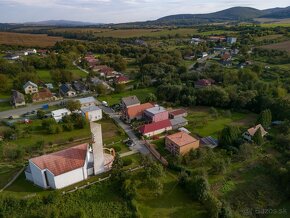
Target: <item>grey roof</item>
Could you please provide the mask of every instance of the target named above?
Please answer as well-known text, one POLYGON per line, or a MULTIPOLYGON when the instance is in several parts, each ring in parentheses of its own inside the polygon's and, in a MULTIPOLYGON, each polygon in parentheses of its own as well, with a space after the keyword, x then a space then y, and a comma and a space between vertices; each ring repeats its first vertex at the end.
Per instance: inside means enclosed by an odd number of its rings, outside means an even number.
POLYGON ((93 103, 91 102, 95 103, 96 101, 97 100, 93 97, 88 97, 84 98, 81 98, 77 100, 82 104, 93 103))
POLYGON ((170 121, 172 126, 174 126, 186 123, 189 121, 182 117, 178 117, 174 119, 171 119, 170 121))
POLYGON ((136 104, 140 104, 140 103, 139 99, 135 96, 128 96, 130 97, 126 97, 122 98, 122 102, 127 106, 135 105, 136 104))
POLYGON ((102 109, 96 106, 89 106, 91 107, 86 107, 81 109, 82 112, 84 113, 98 110, 100 110, 102 109))
POLYGON ((34 83, 30 81, 28 81, 23 87, 24 89, 30 85, 37 88, 38 86, 34 83))
POLYGON ((74 93, 75 90, 69 85, 71 84, 63 84, 60 86, 60 90, 64 93, 68 93, 66 92, 73 91, 74 93))
POLYGON ((23 94, 15 90, 13 90, 12 93, 12 101, 15 103, 21 103, 25 101, 25 98, 23 94))
POLYGON ((155 107, 147 109, 146 112, 152 114, 153 115, 163 112, 167 111, 166 110, 164 107, 160 106, 155 106, 155 107))

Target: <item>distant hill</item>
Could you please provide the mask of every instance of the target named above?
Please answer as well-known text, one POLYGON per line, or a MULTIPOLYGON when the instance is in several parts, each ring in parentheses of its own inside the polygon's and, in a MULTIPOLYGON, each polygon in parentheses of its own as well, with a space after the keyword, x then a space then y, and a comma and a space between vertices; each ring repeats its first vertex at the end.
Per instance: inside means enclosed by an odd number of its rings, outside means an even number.
POLYGON ((263 10, 259 10, 254 8, 246 7, 234 7, 213 13, 203 14, 182 14, 172 15, 161 18, 151 22, 154 24, 173 24, 180 25, 201 24, 213 22, 241 21, 252 21, 256 18, 289 18, 290 16, 290 12, 289 14, 290 7, 284 8, 274 8, 263 10))
POLYGON ((278 8, 274 9, 270 10, 272 9, 264 10, 267 11, 268 13, 260 17, 264 18, 268 18, 283 19, 290 18, 290 6, 286 8, 278 8))
POLYGON ((182 19, 184 20, 189 19, 211 20, 242 20, 255 18, 264 15, 264 12, 257 9, 252 8, 248 7, 235 7, 231 8, 216 12, 207 14, 183 14, 167 16, 159 19, 156 21, 172 21, 182 19))
POLYGON ((77 21, 61 20, 46 20, 48 21, 33 22, 23 23, 26 25, 44 26, 85 26, 98 25, 101 23, 95 23, 85 22, 77 21))

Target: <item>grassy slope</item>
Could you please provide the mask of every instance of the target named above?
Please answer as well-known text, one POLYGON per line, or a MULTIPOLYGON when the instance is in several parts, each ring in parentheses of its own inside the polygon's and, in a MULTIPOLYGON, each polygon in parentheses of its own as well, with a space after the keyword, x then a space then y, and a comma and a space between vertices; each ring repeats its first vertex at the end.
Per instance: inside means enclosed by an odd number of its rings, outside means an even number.
POLYGON ((138 187, 138 194, 136 199, 138 208, 140 212, 144 218, 155 217, 187 217, 198 218, 207 217, 206 213, 200 204, 194 201, 179 187, 177 183, 177 179, 175 175, 169 172, 166 172, 166 175, 162 178, 164 187, 162 195, 157 197, 153 196, 148 190, 142 187, 138 187))

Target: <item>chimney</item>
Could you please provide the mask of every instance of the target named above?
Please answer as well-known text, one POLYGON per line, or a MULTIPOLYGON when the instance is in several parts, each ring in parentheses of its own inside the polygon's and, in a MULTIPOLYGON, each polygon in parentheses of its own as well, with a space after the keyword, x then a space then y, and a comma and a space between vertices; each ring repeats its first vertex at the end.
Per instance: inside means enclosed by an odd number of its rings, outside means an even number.
POLYGON ((102 132, 101 125, 93 122, 91 122, 90 125, 90 127, 92 135, 92 147, 93 151, 94 167, 94 174, 96 175, 103 172, 104 170, 104 154, 103 149, 102 132))

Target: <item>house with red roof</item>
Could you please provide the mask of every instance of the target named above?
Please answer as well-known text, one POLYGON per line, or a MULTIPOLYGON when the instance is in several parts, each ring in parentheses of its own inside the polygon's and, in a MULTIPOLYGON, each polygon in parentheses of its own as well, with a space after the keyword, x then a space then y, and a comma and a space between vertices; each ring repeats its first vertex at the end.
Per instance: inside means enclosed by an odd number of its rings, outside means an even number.
POLYGON ((201 142, 197 139, 184 132, 179 132, 165 137, 165 143, 166 149, 170 151, 173 155, 183 155, 189 152, 190 150, 199 148, 200 143, 201 142))
POLYGON ((41 89, 38 93, 34 93, 32 97, 32 101, 35 102, 50 101, 54 99, 53 95, 49 89, 45 88, 41 89))
POLYGON ((25 172, 26 179, 32 182, 36 185, 46 189, 50 188, 55 189, 60 189, 81 181, 86 180, 90 176, 95 175, 110 170, 114 159, 115 153, 113 149, 106 153, 103 147, 101 125, 95 123, 91 123, 92 143, 91 145, 87 143, 68 148, 67 149, 33 158, 31 158, 25 172))
POLYGON ((186 117, 188 115, 186 110, 182 109, 175 109, 177 110, 170 111, 169 114, 169 118, 172 119, 178 118, 181 117, 186 117))
POLYGON ((143 104, 135 105, 133 106, 124 108, 122 112, 122 118, 125 122, 129 123, 133 120, 135 119, 138 120, 142 119, 144 116, 144 112, 146 109, 153 108, 154 106, 153 104, 149 103, 145 103, 143 104))
POLYGON ((129 81, 128 77, 124 76, 125 75, 121 75, 117 77, 116 77, 114 81, 116 84, 125 84, 129 82, 129 81))
POLYGON ((150 137, 160 134, 164 132, 172 130, 172 126, 170 121, 168 118, 167 120, 163 120, 161 121, 148 124, 146 124, 140 127, 139 130, 139 131, 143 136, 150 137))

